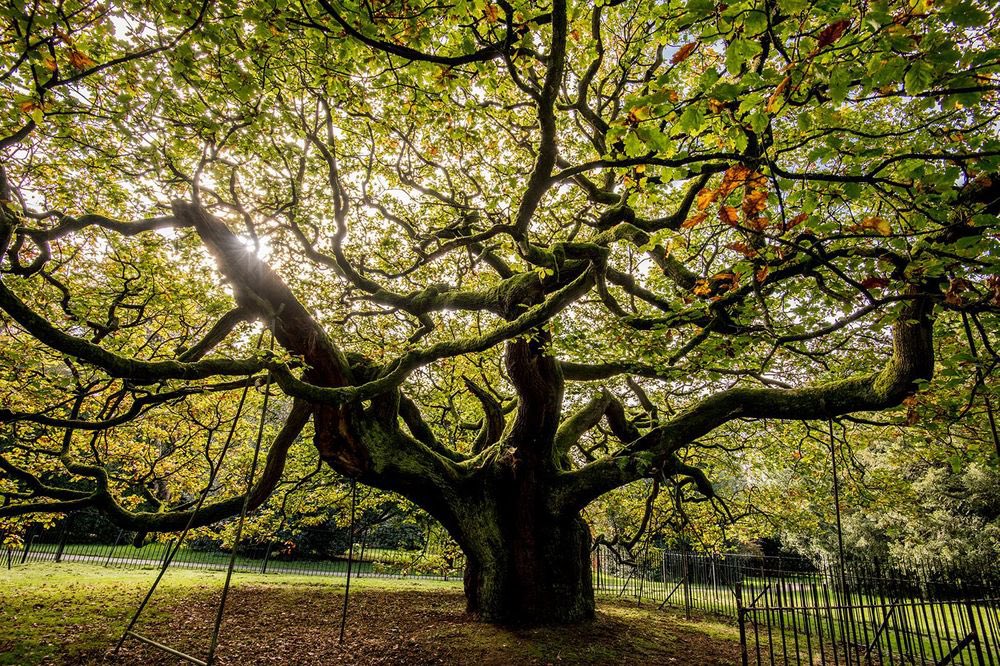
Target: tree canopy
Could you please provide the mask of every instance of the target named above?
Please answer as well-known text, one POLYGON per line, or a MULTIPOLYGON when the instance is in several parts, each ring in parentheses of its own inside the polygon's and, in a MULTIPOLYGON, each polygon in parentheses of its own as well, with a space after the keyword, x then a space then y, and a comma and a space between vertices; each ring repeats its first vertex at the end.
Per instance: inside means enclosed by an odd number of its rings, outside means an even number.
POLYGON ((593 612, 583 508, 615 489, 643 479, 692 499, 717 499, 703 456, 745 443, 745 424, 763 419, 820 420, 914 405, 936 386, 966 386, 970 366, 954 362, 955 334, 970 326, 990 354, 999 296, 997 214, 1000 210, 1000 18, 977 0, 812 3, 803 0, 538 2, 463 0, 193 0, 13 2, 2 9, 2 84, 9 102, 0 112, 1 355, 0 519, 97 507, 121 525, 148 531, 180 530, 213 466, 221 466, 219 485, 194 521, 203 526, 239 511, 248 445, 260 420, 268 457, 250 495, 256 507, 292 475, 307 475, 310 456, 363 483, 400 493, 440 520, 469 557, 469 607, 492 619, 577 619, 593 612), (217 458, 237 413, 238 461, 217 458), (260 414, 264 391, 285 395, 260 414), (293 446, 305 433, 313 448, 293 446))

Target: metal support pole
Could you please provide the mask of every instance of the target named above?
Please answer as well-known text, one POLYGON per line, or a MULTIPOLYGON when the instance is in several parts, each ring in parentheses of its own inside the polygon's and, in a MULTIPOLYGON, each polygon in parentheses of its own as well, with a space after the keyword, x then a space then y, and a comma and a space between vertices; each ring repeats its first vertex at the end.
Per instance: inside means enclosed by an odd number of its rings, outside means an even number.
POLYGON ((108 556, 105 561, 104 567, 108 567, 111 560, 114 554, 123 534, 123 529, 120 529, 118 534, 112 547, 109 552, 108 556))
POLYGON ((357 493, 356 484, 356 480, 352 478, 351 483, 351 512, 350 541, 348 555, 348 563, 345 590, 342 613, 342 618, 339 636, 339 642, 343 643, 346 624, 351 577, 351 571, 353 558, 356 504, 357 493))
POLYGON ((748 666, 749 662, 749 656, 747 644, 746 627, 746 610, 743 605, 742 582, 736 582, 734 590, 736 599, 738 620, 741 649, 741 660, 742 666, 748 666))
POLYGON ((57 563, 61 562, 68 536, 70 524, 70 518, 68 515, 65 520, 55 556, 55 562, 57 563))

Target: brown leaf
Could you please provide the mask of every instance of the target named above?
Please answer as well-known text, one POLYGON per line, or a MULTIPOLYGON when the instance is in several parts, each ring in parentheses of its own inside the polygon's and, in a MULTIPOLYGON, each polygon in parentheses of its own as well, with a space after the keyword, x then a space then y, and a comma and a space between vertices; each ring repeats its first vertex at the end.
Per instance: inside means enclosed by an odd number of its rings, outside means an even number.
POLYGON ((866 289, 883 288, 889 284, 889 279, 883 277, 873 276, 868 276, 859 283, 866 289))
POLYGON ((970 285, 968 281, 962 278, 953 278, 950 282, 944 299, 947 304, 955 306, 963 306, 963 299, 961 294, 969 289, 970 285))
POLYGON ((850 20, 843 19, 829 25, 820 32, 817 38, 818 41, 817 50, 833 44, 839 40, 850 25, 850 20))
POLYGON ((757 251, 751 246, 746 243, 740 242, 726 243, 727 248, 735 251, 749 258, 757 256, 757 251))
POLYGON ((738 277, 735 273, 729 272, 721 272, 711 276, 711 281, 717 290, 722 290, 724 291, 736 288, 739 282, 738 277))
POLYGON ((680 47, 674 54, 671 59, 671 63, 674 65, 680 64, 689 57, 698 45, 697 41, 686 44, 680 47))
POLYGON ((732 226, 736 226, 738 222, 738 212, 733 206, 721 206, 719 210, 719 219, 725 224, 732 226))
POLYGON ((861 225, 861 229, 874 231, 883 236, 889 236, 892 232, 890 223, 886 220, 877 216, 871 216, 863 219, 861 225))

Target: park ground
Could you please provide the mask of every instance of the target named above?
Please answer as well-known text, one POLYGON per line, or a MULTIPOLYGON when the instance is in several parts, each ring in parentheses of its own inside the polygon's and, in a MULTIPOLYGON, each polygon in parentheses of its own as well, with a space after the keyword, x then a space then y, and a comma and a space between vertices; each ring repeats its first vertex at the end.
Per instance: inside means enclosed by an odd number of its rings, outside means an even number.
MULTIPOLYGON (((321 579, 290 576, 238 574, 230 594, 217 661, 218 666, 261 664, 474 664, 482 666, 517 664, 696 664, 707 666, 739 663, 738 631, 734 626, 707 618, 685 619, 682 614, 616 600, 599 599, 597 619, 579 626, 522 630, 499 628, 466 616, 460 586, 457 582, 360 579, 353 581, 344 644, 338 642, 344 588, 342 578, 321 579)), ((152 570, 105 569, 94 565, 37 563, 0 571, 0 663, 27 666, 38 664, 175 664, 179 661, 130 639, 116 659, 110 650, 156 573, 152 570)), ((203 658, 206 652, 224 573, 171 569, 138 626, 139 632, 203 658)))

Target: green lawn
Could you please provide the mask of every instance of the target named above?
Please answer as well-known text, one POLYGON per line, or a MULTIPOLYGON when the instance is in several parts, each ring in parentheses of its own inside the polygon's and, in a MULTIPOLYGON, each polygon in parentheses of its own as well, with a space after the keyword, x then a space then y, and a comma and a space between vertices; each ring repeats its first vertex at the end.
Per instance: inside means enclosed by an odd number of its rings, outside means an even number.
MULTIPOLYGON (((38 663, 55 653, 71 660, 77 655, 104 649, 114 644, 155 577, 155 570, 107 568, 84 563, 63 562, 58 564, 38 562, 0 570, 0 663, 21 666, 38 663)), ((144 621, 163 619, 161 600, 174 600, 220 590, 225 572, 172 568, 164 577, 152 602, 143 616, 144 621)), ((233 585, 264 583, 307 590, 326 590, 335 595, 343 595, 344 579, 307 576, 236 573, 233 585)), ((415 590, 461 590, 459 581, 384 579, 362 578, 352 582, 352 590, 410 591, 415 590)))
MULTIPOLYGON (((360 579, 353 585, 347 639, 342 646, 337 643, 344 579, 282 575, 236 574, 220 645, 219 665, 254 663, 443 663, 491 666, 503 664, 690 663, 719 666, 738 663, 738 632, 733 625, 715 620, 688 620, 627 602, 601 601, 597 620, 575 627, 513 630, 480 623, 466 615, 459 581, 360 579)), ((101 664, 155 575, 153 570, 124 570, 70 562, 58 564, 42 562, 0 571, 0 664, 101 664)), ((174 568, 168 572, 141 623, 142 632, 202 656, 224 573, 174 568)), ((176 662, 131 640, 115 664, 167 665, 176 662)))

